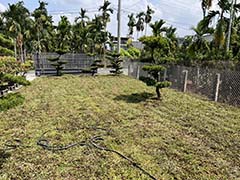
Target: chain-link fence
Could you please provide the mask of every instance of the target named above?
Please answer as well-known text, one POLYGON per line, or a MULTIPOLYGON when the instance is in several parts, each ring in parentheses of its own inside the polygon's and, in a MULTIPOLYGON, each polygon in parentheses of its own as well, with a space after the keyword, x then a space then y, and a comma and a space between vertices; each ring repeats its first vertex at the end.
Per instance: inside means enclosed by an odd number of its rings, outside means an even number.
MULTIPOLYGON (((172 88, 181 91, 195 93, 207 97, 208 99, 216 101, 233 105, 240 106, 240 71, 232 71, 211 69, 198 67, 189 67, 173 65, 172 66, 168 66, 166 71, 161 74, 160 77, 163 80, 167 80, 172 82, 172 88)), ((131 62, 124 63, 124 68, 128 70, 128 75, 137 79, 142 76, 148 77, 147 73, 142 70, 142 67, 147 63, 131 62)))
MULTIPOLYGON (((61 56, 61 60, 68 62, 64 65, 62 66, 64 67, 63 70, 64 73, 81 73, 82 70, 86 68, 89 68, 94 61, 96 57, 92 57, 88 56, 85 54, 76 54, 71 53, 61 56)), ((54 58, 58 56, 56 53, 42 53, 38 54, 35 54, 34 56, 35 68, 36 74, 40 75, 45 74, 55 74, 56 72, 55 68, 51 65, 51 63, 48 59, 54 58)))

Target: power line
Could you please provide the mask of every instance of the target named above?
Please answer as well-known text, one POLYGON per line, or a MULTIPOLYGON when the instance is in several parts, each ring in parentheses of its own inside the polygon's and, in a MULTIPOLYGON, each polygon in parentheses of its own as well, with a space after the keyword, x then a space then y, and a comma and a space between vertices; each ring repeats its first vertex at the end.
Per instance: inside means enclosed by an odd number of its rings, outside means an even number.
MULTIPOLYGON (((155 17, 152 18, 156 20, 162 19, 171 23, 185 26, 193 26, 193 25, 180 22, 170 20, 165 18, 160 18, 158 19, 155 17)), ((135 11, 131 10, 133 11, 127 10, 122 10, 122 12, 127 13, 135 13, 136 15, 137 11, 135 11)), ((190 30, 184 27, 179 27, 186 30, 190 30)), ((115 7, 114 9, 116 9, 115 7)))

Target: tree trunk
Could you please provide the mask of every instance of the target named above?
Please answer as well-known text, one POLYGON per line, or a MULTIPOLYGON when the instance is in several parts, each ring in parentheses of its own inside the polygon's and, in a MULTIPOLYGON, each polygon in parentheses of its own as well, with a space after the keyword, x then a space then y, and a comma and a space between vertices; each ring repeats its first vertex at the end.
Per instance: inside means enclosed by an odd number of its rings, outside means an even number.
POLYGON ((153 63, 154 61, 154 48, 152 48, 151 51, 151 59, 153 63))
POLYGON ((156 87, 157 99, 160 100, 161 98, 160 88, 158 87, 156 87))
POLYGON ((148 24, 146 22, 145 32, 145 36, 147 36, 147 26, 148 24))
POLYGON ((17 39, 15 37, 14 44, 14 50, 16 61, 17 59, 17 41, 16 43, 17 39))
POLYGON ((21 62, 23 63, 24 62, 23 55, 23 46, 22 42, 20 46, 20 50, 21 62))

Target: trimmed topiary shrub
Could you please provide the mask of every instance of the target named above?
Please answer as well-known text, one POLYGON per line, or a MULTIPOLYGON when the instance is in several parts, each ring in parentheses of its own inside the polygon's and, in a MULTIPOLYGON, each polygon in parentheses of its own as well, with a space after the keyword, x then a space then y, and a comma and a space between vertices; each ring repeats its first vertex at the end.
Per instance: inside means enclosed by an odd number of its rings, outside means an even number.
POLYGON ((171 82, 166 81, 160 82, 159 81, 159 74, 166 69, 165 67, 158 65, 146 65, 145 67, 144 65, 142 69, 145 71, 147 71, 150 76, 151 77, 140 77, 140 81, 141 80, 147 84, 149 86, 155 86, 156 88, 157 99, 161 99, 161 94, 160 90, 163 88, 165 88, 171 86, 171 82))
POLYGON ((56 75, 59 76, 63 75, 62 74, 62 71, 64 67, 63 64, 64 66, 67 62, 62 60, 61 57, 62 56, 68 52, 65 50, 59 50, 61 49, 58 50, 55 52, 59 55, 58 56, 54 58, 50 58, 48 59, 51 63, 52 66, 55 67, 56 71, 56 75))
POLYGON ((107 66, 113 69, 109 71, 111 72, 110 73, 114 74, 115 75, 119 75, 123 73, 122 71, 123 67, 122 69, 122 64, 123 60, 121 59, 120 54, 116 53, 108 53, 107 58, 108 59, 110 60, 111 64, 110 66, 107 66))

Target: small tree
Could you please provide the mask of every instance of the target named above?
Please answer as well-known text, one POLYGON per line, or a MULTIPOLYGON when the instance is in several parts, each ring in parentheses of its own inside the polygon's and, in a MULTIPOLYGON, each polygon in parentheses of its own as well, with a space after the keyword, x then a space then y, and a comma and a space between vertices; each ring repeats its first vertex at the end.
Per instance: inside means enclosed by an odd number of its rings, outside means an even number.
POLYGON ((63 55, 67 53, 67 51, 65 50, 58 50, 55 52, 59 55, 57 57, 53 58, 49 58, 48 60, 50 61, 52 66, 54 66, 56 70, 56 74, 57 76, 61 76, 62 75, 62 71, 64 67, 62 66, 68 62, 62 60, 61 57, 63 55))
POLYGON ((110 61, 111 63, 111 65, 107 67, 111 67, 113 69, 109 71, 111 72, 109 73, 113 73, 115 75, 119 75, 123 73, 122 71, 123 67, 122 69, 122 64, 123 60, 121 59, 120 54, 116 53, 109 53, 107 57, 110 61))
POLYGON ((140 81, 141 80, 147 84, 149 86, 154 86, 156 87, 157 99, 161 100, 161 94, 160 90, 163 88, 165 88, 171 86, 171 82, 166 81, 160 82, 159 81, 159 74, 165 70, 166 68, 162 66, 158 65, 145 65, 143 68, 144 71, 147 71, 150 76, 151 77, 140 77, 140 81))
POLYGON ((94 61, 92 65, 91 63, 91 67, 90 67, 92 75, 93 77, 97 72, 99 67, 100 68, 104 67, 104 64, 102 64, 102 60, 101 59, 97 59, 95 60, 94 61))

